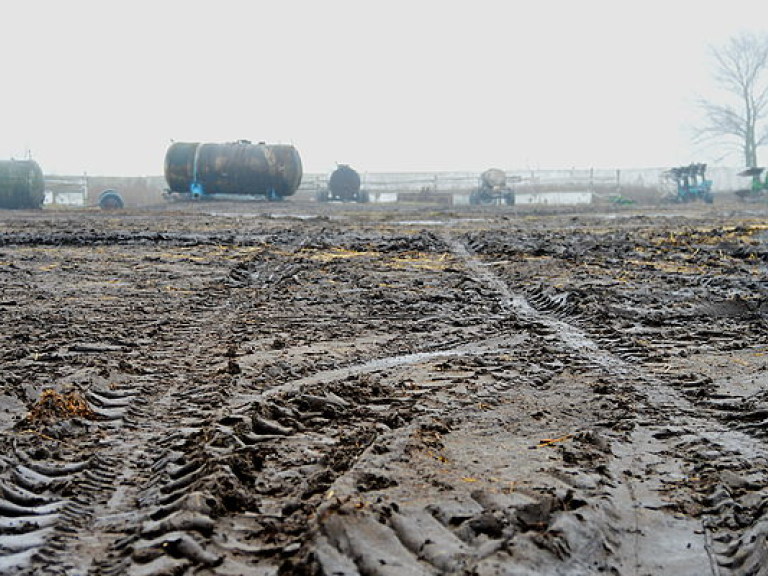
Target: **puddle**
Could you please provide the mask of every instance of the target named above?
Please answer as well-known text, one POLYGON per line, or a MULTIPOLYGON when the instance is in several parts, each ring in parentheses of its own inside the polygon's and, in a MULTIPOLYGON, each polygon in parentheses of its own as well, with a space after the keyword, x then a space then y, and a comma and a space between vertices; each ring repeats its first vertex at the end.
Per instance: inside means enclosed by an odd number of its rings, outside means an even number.
POLYGON ((443 226, 448 224, 447 222, 443 221, 416 220, 415 220, 411 220, 407 221, 399 221, 394 223, 399 225, 403 225, 410 226, 408 225, 431 226, 443 226))
POLYGON ((619 556, 628 574, 672 574, 694 576, 712 573, 712 561, 701 521, 675 513, 669 509, 670 502, 663 496, 664 480, 685 477, 682 464, 669 453, 670 447, 655 439, 647 430, 638 427, 632 434, 632 443, 615 442, 611 447, 615 457, 610 465, 611 475, 618 480, 613 491, 616 521, 614 528, 620 529, 623 536, 619 547, 619 556))
POLYGON ((502 338, 485 340, 483 345, 472 343, 449 349, 408 354, 375 359, 358 364, 316 373, 310 376, 292 381, 283 385, 274 387, 257 394, 240 395, 236 400, 238 404, 251 402, 301 390, 303 386, 308 386, 323 382, 339 380, 355 375, 370 373, 406 365, 416 364, 439 358, 468 355, 480 356, 485 355, 502 354, 515 347, 523 341, 524 337, 511 338, 507 336, 502 338))
POLYGON ((207 212, 206 214, 212 217, 233 218, 264 218, 264 217, 275 220, 298 220, 302 221, 321 220, 329 219, 325 216, 310 214, 285 214, 265 213, 261 212, 257 213, 251 212, 207 212))

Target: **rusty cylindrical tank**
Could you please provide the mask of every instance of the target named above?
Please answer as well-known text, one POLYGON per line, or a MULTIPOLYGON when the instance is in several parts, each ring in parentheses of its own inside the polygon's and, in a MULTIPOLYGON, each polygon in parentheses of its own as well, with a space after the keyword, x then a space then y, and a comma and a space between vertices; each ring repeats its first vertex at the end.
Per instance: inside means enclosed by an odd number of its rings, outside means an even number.
POLYGON ((344 201, 358 201, 359 197, 361 182, 360 176, 354 169, 349 166, 341 163, 332 173, 330 176, 328 185, 331 198, 344 201))
POLYGON ((490 189, 498 190, 506 187, 506 173, 502 170, 496 168, 492 168, 485 171, 481 174, 481 181, 484 187, 490 189))
POLYGON ((193 196, 214 195, 263 195, 274 201, 294 194, 300 185, 302 176, 302 164, 297 149, 291 145, 253 144, 245 139, 230 143, 195 143, 181 142, 173 143, 165 154, 165 178, 171 193, 189 193, 193 196))
POLYGON ((0 208, 17 209, 38 209, 42 207, 45 195, 45 186, 43 174, 39 165, 34 160, 0 160, 0 208))

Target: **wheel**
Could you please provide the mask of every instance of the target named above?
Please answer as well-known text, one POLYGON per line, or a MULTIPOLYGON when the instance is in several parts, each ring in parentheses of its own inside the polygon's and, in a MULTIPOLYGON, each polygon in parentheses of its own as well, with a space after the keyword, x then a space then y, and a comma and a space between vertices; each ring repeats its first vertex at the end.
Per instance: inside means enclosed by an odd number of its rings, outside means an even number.
POLYGON ((107 190, 102 192, 99 198, 99 207, 104 210, 115 210, 124 208, 124 202, 119 193, 114 190, 107 190))

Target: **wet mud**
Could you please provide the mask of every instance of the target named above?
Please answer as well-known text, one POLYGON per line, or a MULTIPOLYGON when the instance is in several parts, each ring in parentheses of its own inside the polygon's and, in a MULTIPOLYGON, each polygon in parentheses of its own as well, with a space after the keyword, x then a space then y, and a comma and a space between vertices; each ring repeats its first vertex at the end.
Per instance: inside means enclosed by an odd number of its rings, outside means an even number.
POLYGON ((0 573, 68 575, 517 575, 530 574, 729 575, 768 574, 768 359, 767 208, 738 206, 526 212, 512 207, 321 206, 296 203, 173 206, 142 211, 0 212, 0 573))

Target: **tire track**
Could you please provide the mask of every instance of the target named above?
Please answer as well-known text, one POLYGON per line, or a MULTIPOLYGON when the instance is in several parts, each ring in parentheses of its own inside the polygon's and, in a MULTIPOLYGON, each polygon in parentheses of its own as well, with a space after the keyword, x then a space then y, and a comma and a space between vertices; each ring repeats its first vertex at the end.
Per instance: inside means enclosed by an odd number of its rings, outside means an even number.
MULTIPOLYGON (((534 287, 517 288, 449 234, 443 245, 425 234, 394 234, 381 240, 381 229, 361 229, 345 235, 324 234, 316 243, 305 230, 279 233, 290 249, 270 247, 262 230, 259 258, 218 265, 222 275, 195 283, 191 297, 172 281, 161 284, 169 293, 155 299, 149 281, 136 294, 146 307, 136 328, 107 339, 115 315, 86 324, 91 331, 72 343, 67 323, 77 315, 54 316, 56 331, 35 335, 57 339, 59 348, 46 349, 43 362, 65 362, 74 354, 115 355, 110 364, 80 362, 87 377, 73 377, 90 411, 86 430, 60 426, 61 440, 19 441, 0 466, 5 509, 0 504, 0 568, 16 573, 165 574, 335 574, 470 573, 480 576, 510 572, 588 574, 603 572, 759 574, 765 564, 765 453, 757 412, 754 431, 742 430, 700 396, 713 386, 697 375, 666 374, 656 361, 663 353, 585 315, 567 293, 534 287), (501 480, 531 477, 531 486, 511 486, 501 480), (96 375, 106 367, 119 376, 117 383, 96 375), (138 333, 147 333, 138 344, 122 344, 138 333)), ((159 257, 176 280, 173 254, 159 257)), ((700 330, 695 342, 706 344, 718 336, 700 330)), ((189 242, 211 245, 210 237, 192 234, 189 242)), ((191 251, 184 255, 188 265, 204 258, 191 251)), ((13 361, 20 374, 27 365, 23 356, 13 361)), ((133 304, 127 297, 121 309, 127 316, 133 304)), ((149 267, 147 277, 167 279, 149 267)), ((131 244, 122 232, 117 243, 131 244)))
MULTIPOLYGON (((713 533, 710 528, 723 523, 707 514, 699 519, 664 513, 669 507, 668 490, 661 478, 685 479, 689 476, 693 463, 684 456, 681 447, 702 441, 710 448, 709 457, 720 461, 724 469, 733 451, 751 462, 767 462, 768 451, 764 444, 732 428, 722 426, 713 420, 711 412, 705 414, 677 389, 636 363, 645 355, 627 350, 621 339, 613 344, 619 351, 617 356, 603 349, 586 334, 569 323, 573 308, 540 296, 534 300, 544 311, 539 312, 527 303, 522 296, 514 294, 505 283, 475 259, 461 243, 448 239, 454 252, 466 261, 469 269, 500 291, 502 304, 506 304, 525 321, 542 323, 555 331, 566 348, 603 368, 608 376, 634 388, 641 405, 635 418, 636 424, 627 442, 613 441, 611 475, 617 483, 612 496, 617 505, 613 507, 618 522, 637 534, 633 541, 623 543, 620 564, 627 573, 636 574, 670 571, 677 574, 730 573, 729 569, 736 568, 735 574, 753 573, 754 567, 764 565, 765 554, 758 543, 766 538, 758 520, 746 535, 713 533), (669 433, 665 426, 649 426, 643 422, 647 411, 662 413, 661 421, 675 422, 675 428, 685 433, 669 433), (729 548, 713 544, 713 540, 732 541, 729 548), (624 511, 635 509, 634 517, 621 519, 624 511), (674 544, 687 540, 686 548, 682 550, 674 544), (554 312, 561 321, 545 317, 554 312)), ((580 315, 572 321, 584 322, 580 315)))
MULTIPOLYGON (((580 510, 580 517, 591 521, 570 526, 571 534, 551 549, 570 573, 592 573, 583 558, 593 555, 620 572, 630 574, 657 573, 670 570, 682 574, 720 574, 726 565, 736 565, 726 557, 734 553, 712 545, 713 535, 704 524, 712 524, 712 518, 698 519, 676 512, 667 480, 685 480, 690 472, 690 462, 681 454, 680 445, 704 440, 712 447, 727 445, 749 458, 765 459, 764 447, 743 434, 716 424, 710 418, 700 415, 687 399, 636 363, 636 358, 617 345, 624 358, 602 348, 583 330, 568 322, 568 312, 557 306, 557 318, 538 310, 478 261, 463 244, 449 237, 446 241, 476 279, 500 293, 500 306, 531 331, 556 336, 574 364, 591 367, 596 374, 632 391, 637 404, 632 410, 629 435, 612 435, 603 481, 604 498, 587 500, 580 510), (650 412, 663 414, 662 420, 674 421, 686 434, 668 434, 662 425, 649 426, 643 421, 650 412), (591 550, 571 550, 569 542, 588 542, 597 540, 601 551, 611 550, 608 558, 591 550), (573 532, 582 532, 582 539, 573 536, 573 532)), ((320 513, 327 518, 318 525, 318 561, 326 572, 355 573, 352 568, 366 574, 395 574, 398 570, 426 574, 471 569, 480 575, 509 563, 509 557, 466 546, 471 537, 457 538, 454 526, 503 509, 509 516, 499 527, 520 525, 520 517, 533 506, 543 507, 543 500, 526 501, 524 505, 506 502, 494 509, 468 505, 459 522, 454 517, 424 538, 425 522, 434 522, 439 514, 435 508, 415 508, 403 514, 377 506, 378 520, 356 502, 355 470, 376 469, 376 453, 369 452, 359 458, 355 466, 335 482, 330 492, 353 501, 353 505, 329 504, 320 513), (428 542, 442 542, 445 556, 424 551, 428 542)), ((759 546, 742 547, 738 568, 759 565, 762 555, 759 546)), ((403 428, 385 443, 389 446, 406 446, 416 431, 403 428)), ((504 539, 498 533, 495 546, 503 548, 504 539)), ((572 516, 561 514, 556 521, 564 522, 572 516)), ((722 460, 728 455, 723 450, 715 457, 722 460)), ((525 554, 517 561, 525 566, 525 554)))

